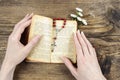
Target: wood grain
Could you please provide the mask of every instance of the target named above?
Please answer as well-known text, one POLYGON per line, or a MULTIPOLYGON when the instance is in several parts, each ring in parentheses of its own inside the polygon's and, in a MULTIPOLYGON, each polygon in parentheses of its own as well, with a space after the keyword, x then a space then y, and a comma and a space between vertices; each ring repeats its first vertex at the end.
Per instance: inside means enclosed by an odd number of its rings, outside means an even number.
MULTIPOLYGON (((75 8, 78 7, 82 8, 84 11, 85 19, 87 19, 89 25, 85 27, 86 26, 80 26, 80 29, 84 28, 85 29, 85 33, 88 38, 92 44, 93 44, 96 49, 97 52, 100 65, 104 74, 107 78, 109 80, 120 80, 120 32, 120 28, 119 26, 120 22, 120 18, 119 17, 117 21, 115 21, 113 14, 118 15, 120 9, 120 0, 0 0, 0 67, 4 58, 7 45, 7 40, 9 35, 12 31, 15 24, 19 21, 28 13, 32 13, 47 16, 53 18, 59 17, 64 18, 70 19, 69 16, 70 13, 75 13, 75 8), (102 33, 98 33, 93 30, 93 28, 97 29, 98 31, 101 30, 97 28, 101 27, 105 28, 106 24, 108 27, 112 25, 113 29, 109 31, 109 30, 102 33), (109 8, 112 8, 113 10, 112 12, 108 12, 109 8), (93 16, 95 17, 88 16, 91 14, 95 15, 93 16)), ((75 80, 75 78, 71 75, 69 71, 65 66, 64 64, 55 64, 35 63, 30 63, 22 62, 21 64, 17 66, 17 68, 15 72, 14 80, 75 80)))

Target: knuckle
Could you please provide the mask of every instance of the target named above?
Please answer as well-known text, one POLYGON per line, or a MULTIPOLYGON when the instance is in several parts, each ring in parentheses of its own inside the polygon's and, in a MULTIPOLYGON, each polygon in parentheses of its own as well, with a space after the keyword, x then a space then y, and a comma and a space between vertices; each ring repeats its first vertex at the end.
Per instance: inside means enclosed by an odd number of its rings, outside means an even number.
POLYGON ((10 34, 9 39, 13 41, 17 41, 17 38, 13 36, 11 36, 10 34))
POLYGON ((12 37, 11 40, 16 41, 16 38, 14 37, 12 37))

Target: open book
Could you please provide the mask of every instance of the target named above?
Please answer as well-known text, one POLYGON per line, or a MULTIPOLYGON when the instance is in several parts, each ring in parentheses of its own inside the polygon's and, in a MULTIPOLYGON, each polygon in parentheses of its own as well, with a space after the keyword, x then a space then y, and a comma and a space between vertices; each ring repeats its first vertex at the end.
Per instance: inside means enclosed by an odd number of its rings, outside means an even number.
POLYGON ((77 29, 77 22, 73 20, 65 20, 67 21, 61 20, 55 20, 55 23, 53 19, 47 17, 36 15, 34 15, 32 19, 32 21, 29 31, 28 43, 35 35, 42 35, 42 37, 39 42, 30 53, 31 54, 27 57, 27 61, 30 62, 38 62, 55 63, 63 63, 61 59, 60 60, 60 56, 64 56, 69 58, 73 63, 76 63, 76 54, 75 45, 73 39, 73 33, 75 33, 77 29), (64 23, 64 27, 63 25, 64 23))

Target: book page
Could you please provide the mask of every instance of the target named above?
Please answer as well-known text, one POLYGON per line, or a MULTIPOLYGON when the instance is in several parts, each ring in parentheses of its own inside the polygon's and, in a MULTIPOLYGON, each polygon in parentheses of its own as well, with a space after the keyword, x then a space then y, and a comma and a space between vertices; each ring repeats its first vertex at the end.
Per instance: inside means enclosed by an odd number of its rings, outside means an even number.
POLYGON ((64 56, 68 57, 74 64, 76 61, 76 54, 75 45, 73 39, 73 33, 75 33, 77 29, 77 25, 76 21, 68 20, 67 19, 66 24, 64 28, 62 28, 63 24, 63 21, 61 20, 57 20, 56 23, 56 34, 57 32, 56 36, 55 45, 53 53, 51 55, 51 63, 63 63, 63 62, 60 58, 60 56, 64 56))
POLYGON ((34 35, 42 35, 42 37, 39 42, 36 46, 35 48, 34 46, 34 48, 31 52, 29 56, 26 58, 31 61, 29 62, 50 62, 51 57, 50 59, 51 53, 51 49, 52 37, 51 39, 52 35, 52 24, 53 22, 51 18, 43 17, 44 16, 39 16, 35 15, 34 17, 33 15, 32 22, 32 23, 30 27, 29 37, 29 41, 34 37, 36 36, 34 35))

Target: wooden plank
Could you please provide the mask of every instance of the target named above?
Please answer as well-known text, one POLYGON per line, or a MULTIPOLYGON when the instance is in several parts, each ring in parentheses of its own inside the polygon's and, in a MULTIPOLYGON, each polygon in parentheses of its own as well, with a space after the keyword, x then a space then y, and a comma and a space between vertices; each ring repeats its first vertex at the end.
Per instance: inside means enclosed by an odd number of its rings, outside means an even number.
POLYGON ((17 69, 15 79, 16 80, 16 79, 21 80, 29 79, 32 80, 36 79, 37 80, 41 79, 44 80, 67 80, 72 79, 70 80, 75 80, 69 72, 67 68, 62 64, 51 64, 37 63, 22 63, 21 66, 20 64, 18 68, 17 66, 17 69), (22 75, 19 75, 20 74, 22 75))

